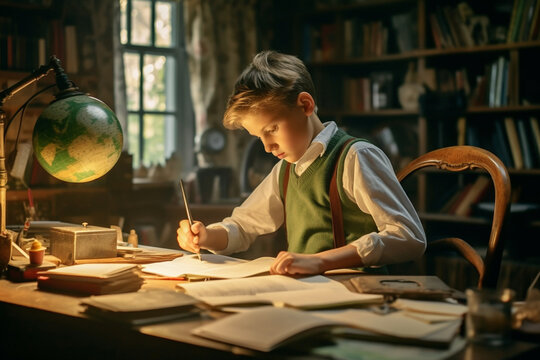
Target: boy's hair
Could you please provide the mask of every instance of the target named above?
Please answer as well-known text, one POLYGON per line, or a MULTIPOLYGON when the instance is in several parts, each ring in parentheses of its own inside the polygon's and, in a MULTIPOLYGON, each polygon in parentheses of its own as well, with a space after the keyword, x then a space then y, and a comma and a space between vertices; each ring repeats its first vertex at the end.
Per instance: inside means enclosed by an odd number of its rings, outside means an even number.
POLYGON ((315 89, 311 76, 303 62, 295 56, 279 53, 275 51, 262 51, 253 58, 252 62, 243 72, 236 81, 233 92, 229 98, 223 121, 224 126, 229 129, 241 128, 241 121, 244 114, 273 109, 280 105, 295 106, 298 95, 302 92, 307 92, 315 99, 315 89))

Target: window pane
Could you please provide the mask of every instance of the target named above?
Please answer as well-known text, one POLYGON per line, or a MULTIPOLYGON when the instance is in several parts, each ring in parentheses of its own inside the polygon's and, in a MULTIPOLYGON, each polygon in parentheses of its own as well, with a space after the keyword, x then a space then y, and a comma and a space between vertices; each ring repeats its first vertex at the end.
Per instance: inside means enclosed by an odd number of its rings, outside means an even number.
POLYGON ((140 128, 139 116, 135 114, 128 114, 128 149, 129 153, 133 155, 133 168, 139 168, 141 164, 140 163, 140 144, 139 140, 140 128))
POLYGON ((139 100, 140 84, 140 77, 139 62, 140 56, 136 53, 124 52, 124 72, 125 76, 126 88, 127 106, 128 110, 135 111, 139 110, 140 106, 139 100))
POLYGON ((119 0, 120 8, 121 12, 120 27, 120 36, 121 44, 127 44, 128 40, 127 29, 127 0, 119 0))
POLYGON ((177 32, 175 28, 174 17, 176 9, 176 3, 166 2, 159 2, 159 0, 156 4, 155 34, 155 46, 162 47, 172 47, 176 45, 175 37, 174 36, 177 32))
POLYGON ((143 108, 147 111, 175 111, 175 90, 176 86, 175 81, 176 77, 175 73, 174 58, 158 55, 144 55, 143 82, 143 108))
POLYGON ((132 15, 131 37, 132 35, 131 43, 135 45, 151 45, 151 2, 144 0, 134 0, 132 3, 132 10, 131 17, 132 15))
POLYGON ((165 164, 165 116, 161 115, 152 115, 148 114, 144 116, 144 137, 143 162, 146 167, 154 164, 165 164))

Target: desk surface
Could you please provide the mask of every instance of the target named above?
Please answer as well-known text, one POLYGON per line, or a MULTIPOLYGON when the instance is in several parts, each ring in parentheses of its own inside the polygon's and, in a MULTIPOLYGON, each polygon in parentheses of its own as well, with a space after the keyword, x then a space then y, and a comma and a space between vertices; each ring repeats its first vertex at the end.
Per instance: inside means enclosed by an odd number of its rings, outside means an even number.
MULTIPOLYGON (((210 316, 204 315, 166 323, 144 326, 134 329, 92 320, 79 312, 83 309, 79 304, 81 297, 46 292, 38 290, 35 282, 15 283, 2 279, 0 283, 0 318, 2 322, 0 329, 0 344, 8 344, 24 358, 47 352, 56 354, 63 358, 65 354, 74 355, 78 358, 119 358, 123 359, 154 358, 164 359, 169 358, 217 358, 221 359, 245 357, 292 359, 328 359, 328 356, 318 355, 304 351, 297 347, 286 347, 270 353, 260 353, 190 335, 190 330, 213 320, 210 316)), ((518 341, 511 346, 501 349, 467 345, 465 349, 451 358, 457 359, 507 359, 533 351, 540 354, 540 345, 518 341)), ((174 288, 178 281, 162 280, 148 280, 143 288, 174 288)), ((315 345, 332 349, 332 344, 322 341, 315 345)))

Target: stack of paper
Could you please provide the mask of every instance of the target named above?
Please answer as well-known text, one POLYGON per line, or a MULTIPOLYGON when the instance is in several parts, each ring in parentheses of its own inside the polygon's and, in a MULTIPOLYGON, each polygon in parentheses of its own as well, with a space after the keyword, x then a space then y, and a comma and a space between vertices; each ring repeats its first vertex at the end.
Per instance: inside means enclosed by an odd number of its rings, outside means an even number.
POLYGON ((142 286, 143 280, 140 276, 139 266, 134 264, 81 264, 58 268, 38 273, 37 283, 39 289, 55 291, 62 291, 87 295, 95 295, 117 293, 122 293, 136 291, 142 286))
POLYGON ((85 308, 84 314, 107 321, 109 320, 135 326, 177 319, 199 313, 198 300, 188 295, 170 290, 158 289, 151 289, 151 290, 120 294, 92 296, 80 302, 85 308))

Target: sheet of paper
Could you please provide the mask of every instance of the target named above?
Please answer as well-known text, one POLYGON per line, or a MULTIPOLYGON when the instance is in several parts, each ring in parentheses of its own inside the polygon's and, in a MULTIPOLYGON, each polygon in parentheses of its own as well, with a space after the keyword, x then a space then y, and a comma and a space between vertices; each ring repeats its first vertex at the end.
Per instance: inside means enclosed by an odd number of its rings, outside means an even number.
POLYGON ((392 306, 396 308, 406 310, 410 312, 415 312, 431 314, 446 315, 457 317, 463 316, 467 311, 467 306, 460 304, 455 304, 442 301, 429 301, 406 299, 401 298, 395 301, 392 306))
POLYGON ((404 315, 405 315, 420 321, 423 321, 429 323, 434 323, 451 321, 456 319, 456 316, 449 315, 433 314, 417 312, 405 310, 403 311, 404 315))
MULTIPOLYGON (((144 272, 169 277, 180 277, 187 274, 194 275, 203 274, 208 277, 211 274, 219 274, 230 266, 235 265, 249 263, 244 260, 226 256, 213 254, 201 254, 202 261, 199 261, 195 254, 182 256, 171 261, 167 261, 148 264, 142 266, 144 272)), ((257 263, 252 267, 244 268, 245 273, 253 272, 256 265, 263 267, 265 265, 261 263, 257 263)), ((240 277, 242 269, 233 274, 240 277)), ((267 270, 259 268, 260 271, 267 270)))
POLYGON ((252 295, 259 293, 277 291, 288 291, 293 290, 308 289, 316 287, 345 287, 340 283, 320 275, 297 279, 291 277, 279 275, 266 275, 261 276, 237 279, 231 279, 186 283, 179 283, 177 286, 182 290, 195 297, 208 296, 252 295))
POLYGON ((381 303, 383 300, 383 295, 354 293, 343 287, 318 287, 303 290, 299 290, 262 293, 255 295, 268 300, 275 304, 283 304, 287 306, 305 309, 311 309, 352 305, 381 303))
POLYGON ((349 309, 345 310, 338 310, 316 311, 312 313, 315 315, 341 322, 350 326, 374 332, 380 334, 388 335, 403 338, 421 339, 431 334, 442 330, 455 323, 461 323, 461 320, 456 320, 452 322, 438 323, 428 323, 414 319, 405 315, 400 311, 382 315, 374 313, 368 310, 358 309, 349 309))
POLYGON ((202 277, 221 279, 233 279, 244 278, 265 273, 269 273, 270 266, 274 262, 275 258, 271 257, 262 257, 246 262, 215 266, 192 273, 187 273, 187 278, 191 275, 202 277))

